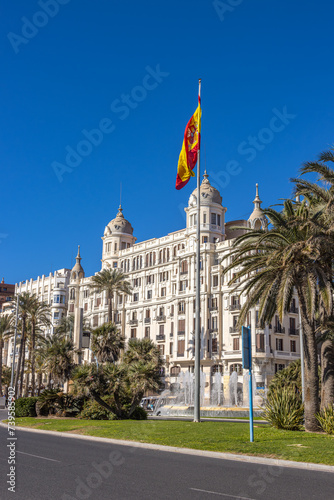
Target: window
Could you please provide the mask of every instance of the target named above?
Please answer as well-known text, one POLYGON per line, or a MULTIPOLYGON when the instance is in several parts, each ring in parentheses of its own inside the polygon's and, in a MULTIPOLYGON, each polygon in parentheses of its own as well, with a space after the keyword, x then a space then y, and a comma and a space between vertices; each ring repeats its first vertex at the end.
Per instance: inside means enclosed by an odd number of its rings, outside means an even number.
POLYGON ((208 242, 208 237, 207 236, 203 236, 202 238, 202 242, 203 244, 208 242))
POLYGON ((283 351, 283 339, 276 339, 276 350, 279 351, 283 351))
POLYGON ((159 316, 164 316, 164 307, 160 307, 159 310, 159 316))
POLYGON ((217 353, 218 351, 218 342, 217 338, 212 338, 212 353, 217 353))
POLYGON ((218 303, 217 298, 212 298, 211 303, 212 310, 213 309, 217 309, 217 307, 218 303))
POLYGON ((136 338, 137 334, 137 328, 131 328, 131 338, 136 338))
POLYGON ((59 319, 60 315, 60 313, 58 312, 54 312, 54 319, 59 319))
POLYGON ((182 340, 178 340, 177 349, 177 355, 180 356, 184 356, 185 345, 185 341, 183 338, 182 340))
POLYGON ((84 298, 88 298, 89 296, 89 290, 87 289, 88 290, 84 290, 83 295, 84 298))
POLYGON ((185 303, 186 302, 183 301, 179 302, 178 307, 178 312, 181 313, 185 313, 185 303))
POLYGON ((173 366, 170 371, 171 376, 178 376, 180 372, 180 367, 178 366, 173 366))
POLYGON ((132 313, 132 320, 135 321, 137 320, 137 313, 138 312, 134 311, 132 313))
POLYGON ((237 363, 230 365, 230 375, 235 371, 236 371, 238 375, 242 375, 243 371, 242 370, 242 365, 237 363))
POLYGON ((218 285, 218 275, 214 275, 213 278, 213 287, 217 287, 218 285))
POLYGON ((113 268, 117 268, 117 263, 115 260, 113 263, 113 268))
POLYGON ((146 283, 149 284, 153 284, 154 282, 154 275, 150 275, 146 277, 146 283))
POLYGON ((275 373, 277 373, 279 371, 283 370, 285 368, 285 364, 275 364, 275 373))
POLYGON ((174 305, 171 305, 171 310, 170 315, 173 316, 174 316, 174 305))
POLYGON ((96 315, 94 316, 93 317, 93 326, 96 327, 98 326, 98 316, 96 315))
POLYGON ((150 309, 146 309, 145 316, 146 318, 150 318, 150 309))
POLYGON ((133 296, 133 302, 137 302, 139 299, 139 293, 134 293, 133 296))
POLYGON ((87 301, 84 305, 84 311, 87 311, 88 309, 88 305, 87 301))
POLYGON ((147 293, 147 299, 152 299, 152 290, 148 290, 147 293))
POLYGON ((160 351, 160 353, 163 357, 164 355, 165 348, 164 344, 159 344, 158 347, 160 351))
POLYGON ((296 341, 292 340, 290 342, 290 348, 291 352, 295 353, 296 351, 296 341))
POLYGON ((70 304, 69 307, 69 312, 74 312, 74 304, 70 304))
POLYGON ((239 338, 233 338, 233 351, 238 351, 239 349, 239 338))
POLYGON ((161 289, 161 297, 165 297, 166 295, 166 288, 164 287, 162 288, 161 289))
POLYGON ((216 225, 216 215, 217 214, 213 213, 211 215, 211 224, 216 225))
POLYGON ((150 327, 145 327, 145 338, 150 338, 150 327))
POLYGON ((183 260, 181 264, 181 273, 188 273, 188 264, 187 260, 183 260))
POLYGON ((180 319, 178 322, 178 333, 184 333, 185 331, 185 319, 180 319))
POLYGON ((117 242, 115 242, 114 245, 114 251, 117 251, 117 242))
POLYGON ((173 354, 173 342, 171 342, 170 344, 169 353, 171 357, 173 354))
POLYGON ((159 335, 164 335, 164 324, 160 324, 159 327, 159 335))
POLYGON ((101 298, 97 298, 96 300, 95 307, 99 307, 101 304, 101 298))
POLYGON ((217 225, 220 226, 221 226, 221 217, 218 213, 217 215, 217 225))
POLYGON ((73 287, 70 291, 70 300, 74 300, 75 298, 75 291, 73 287))
POLYGON ((265 341, 264 334, 262 333, 260 334, 256 334, 256 348, 257 352, 264 352, 265 348, 265 341))
POLYGON ((212 328, 213 330, 217 330, 217 316, 213 316, 212 319, 212 328))
POLYGON ((180 281, 180 285, 179 290, 182 291, 186 291, 187 286, 187 282, 185 279, 184 281, 180 281))
POLYGON ((206 213, 204 213, 203 216, 203 223, 205 224, 206 223, 206 219, 207 219, 206 213))

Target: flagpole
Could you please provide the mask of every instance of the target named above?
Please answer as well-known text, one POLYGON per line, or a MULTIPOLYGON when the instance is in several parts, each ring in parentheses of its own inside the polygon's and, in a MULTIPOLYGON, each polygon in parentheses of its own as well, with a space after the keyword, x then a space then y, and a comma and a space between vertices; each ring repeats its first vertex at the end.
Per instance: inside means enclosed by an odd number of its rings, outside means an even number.
MULTIPOLYGON (((200 352, 201 346, 200 323, 200 142, 199 145, 197 160, 197 216, 196 237, 197 241, 196 254, 196 307, 195 330, 195 366, 194 368, 195 376, 194 411, 194 422, 200 422, 200 352)), ((199 79, 199 100, 201 96, 201 79, 199 79)))

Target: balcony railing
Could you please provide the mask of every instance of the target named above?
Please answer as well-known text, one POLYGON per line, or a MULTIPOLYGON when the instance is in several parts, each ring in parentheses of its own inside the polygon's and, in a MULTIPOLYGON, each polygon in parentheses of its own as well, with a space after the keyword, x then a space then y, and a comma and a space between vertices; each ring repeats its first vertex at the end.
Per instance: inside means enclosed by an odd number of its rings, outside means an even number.
POLYGON ((240 333, 240 329, 236 326, 233 326, 229 328, 229 332, 232 333, 240 333))
POLYGON ((274 328, 274 333, 280 333, 284 334, 285 332, 285 327, 283 327, 280 325, 275 325, 274 328))
POLYGON ((165 322, 166 320, 166 316, 164 315, 158 315, 160 316, 156 316, 158 317, 156 318, 158 322, 165 322))
POLYGON ((186 271, 184 271, 180 272, 180 275, 187 275, 188 274, 188 270, 186 271))
POLYGON ((160 334, 156 335, 156 340, 159 341, 164 341, 165 339, 165 335, 163 334, 160 334))
POLYGON ((185 334, 185 331, 178 330, 178 335, 185 334))
POLYGON ((217 311, 218 307, 219 306, 212 306, 208 309, 211 311, 217 311))
POLYGON ((289 335, 299 335, 299 329, 293 328, 289 328, 289 335))
POLYGON ((257 347, 256 348, 256 352, 259 353, 265 353, 265 348, 257 347))
POLYGON ((229 306, 229 310, 232 311, 237 311, 241 309, 241 305, 238 303, 236 304, 232 304, 229 306))
POLYGON ((129 322, 129 324, 133 326, 137 326, 138 324, 138 320, 136 319, 131 319, 129 322))
POLYGON ((299 308, 295 307, 296 306, 291 306, 289 312, 291 313, 298 314, 299 312, 299 308))
POLYGON ((151 322, 151 318, 150 317, 146 317, 145 319, 144 317, 144 323, 146 324, 150 324, 151 322))

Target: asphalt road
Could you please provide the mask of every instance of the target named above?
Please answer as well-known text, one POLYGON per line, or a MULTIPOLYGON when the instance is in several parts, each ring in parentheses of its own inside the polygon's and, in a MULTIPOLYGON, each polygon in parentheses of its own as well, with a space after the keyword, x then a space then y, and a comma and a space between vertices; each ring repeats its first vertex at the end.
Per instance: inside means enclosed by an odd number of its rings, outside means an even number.
MULTIPOLYGON (((313 499, 334 500, 334 473, 310 471, 188 455, 94 442, 78 439, 72 439, 56 435, 46 435, 26 432, 20 430, 16 432, 16 493, 8 492, 7 476, 9 472, 7 440, 8 434, 6 428, 0 427, 0 489, 0 500, 14 499, 19 500, 106 500, 151 499, 214 500, 220 498, 227 500, 309 500, 313 499)), ((2 411, 0 417, 4 418, 2 411)))

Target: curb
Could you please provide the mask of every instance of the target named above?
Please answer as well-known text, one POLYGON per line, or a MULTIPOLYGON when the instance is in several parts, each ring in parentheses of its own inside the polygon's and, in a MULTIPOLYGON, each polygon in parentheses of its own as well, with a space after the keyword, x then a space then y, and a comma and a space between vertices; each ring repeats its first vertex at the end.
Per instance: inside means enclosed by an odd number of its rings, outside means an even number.
MULTIPOLYGON (((211 458, 236 461, 282 467, 302 469, 334 473, 334 466, 330 466, 321 464, 298 462, 254 456, 242 455, 185 448, 159 445, 155 444, 138 442, 91 436, 87 436, 61 432, 53 431, 40 430, 17 426, 15 429, 22 431, 57 436, 64 438, 81 439, 91 441, 145 449, 190 455, 211 458)), ((0 422, 0 426, 7 428, 7 424, 0 422)))

